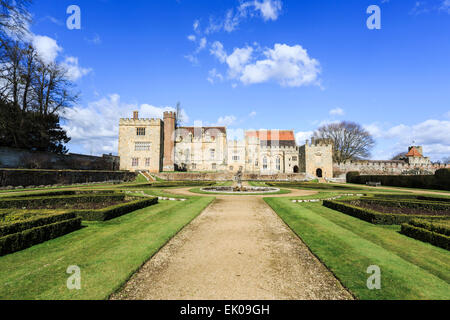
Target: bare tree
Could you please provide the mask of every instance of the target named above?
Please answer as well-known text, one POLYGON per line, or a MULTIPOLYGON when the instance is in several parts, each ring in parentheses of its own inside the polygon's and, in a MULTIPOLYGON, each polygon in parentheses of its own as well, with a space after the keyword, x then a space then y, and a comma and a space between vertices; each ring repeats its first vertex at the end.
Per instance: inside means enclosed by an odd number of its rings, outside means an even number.
POLYGON ((400 152, 398 153, 390 159, 393 160, 401 160, 405 158, 406 154, 405 152, 400 152))
POLYGON ((28 32, 28 26, 31 21, 31 16, 28 11, 27 8, 31 1, 32 0, 0 0, 0 37, 4 38, 3 37, 4 33, 10 34, 14 34, 17 36, 23 35, 28 32))
POLYGON ((360 159, 370 157, 370 152, 373 147, 375 142, 370 133, 357 123, 344 121, 344 122, 328 124, 321 127, 314 132, 313 138, 317 139, 330 140, 333 142, 333 161, 339 163, 352 159, 360 159))
POLYGON ((450 156, 446 156, 448 157, 444 157, 442 161, 444 165, 445 164, 450 164, 450 156))

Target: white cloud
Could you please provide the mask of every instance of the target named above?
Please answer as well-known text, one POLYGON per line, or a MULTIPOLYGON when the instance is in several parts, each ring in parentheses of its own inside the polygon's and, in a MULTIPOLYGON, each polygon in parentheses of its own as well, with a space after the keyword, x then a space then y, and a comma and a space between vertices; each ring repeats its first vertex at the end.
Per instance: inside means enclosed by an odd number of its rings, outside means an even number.
POLYGON ((282 86, 297 87, 305 85, 321 85, 318 78, 320 71, 320 65, 318 61, 309 57, 307 51, 299 45, 290 46, 285 44, 275 44, 273 49, 268 48, 263 51, 263 55, 259 60, 253 57, 254 49, 250 46, 235 49, 232 54, 228 55, 219 41, 213 43, 210 51, 220 62, 228 64, 228 74, 231 79, 238 79, 245 85, 273 81, 277 82, 282 86))
POLYGON ((300 146, 305 144, 306 140, 310 140, 313 134, 313 131, 307 131, 301 132, 302 131, 295 133, 295 137, 296 139, 297 145, 301 145, 300 146))
POLYGON ((376 139, 384 141, 382 149, 376 152, 376 156, 386 160, 395 153, 401 151, 407 150, 407 147, 413 144, 423 146, 424 150, 424 155, 436 160, 441 159, 445 156, 450 155, 450 121, 429 119, 420 123, 412 125, 399 124, 394 126, 381 125, 376 123, 364 126, 376 139))
POLYGON ((35 49, 40 57, 45 63, 49 64, 55 61, 58 54, 62 51, 62 47, 57 44, 57 41, 47 36, 33 35, 32 40, 32 44, 35 49))
POLYGON ((256 111, 252 111, 249 115, 250 118, 254 118, 257 114, 257 112, 256 111))
POLYGON ((441 5, 440 10, 445 11, 450 14, 450 0, 443 0, 441 5))
MULTIPOLYGON (((273 21, 277 20, 281 13, 282 3, 280 0, 254 0, 242 2, 237 8, 232 8, 227 10, 223 18, 217 19, 210 17, 208 26, 204 30, 204 34, 210 34, 221 31, 232 32, 236 30, 242 21, 248 18, 259 17, 266 21, 272 20, 273 21)), ((198 20, 194 21, 194 31, 200 32, 198 20)))
POLYGON ((229 116, 224 116, 219 118, 215 124, 212 125, 214 126, 230 126, 236 122, 236 117, 232 115, 227 115, 229 116))
POLYGON ((342 108, 335 108, 329 111, 330 116, 331 115, 336 115, 340 116, 344 115, 345 112, 344 111, 342 108))
POLYGON ((84 68, 80 67, 78 62, 78 58, 74 57, 66 57, 64 61, 60 64, 67 70, 67 75, 70 80, 75 81, 86 75, 92 71, 92 69, 88 68, 84 68))
POLYGON ((217 72, 217 71, 214 67, 213 69, 209 71, 209 75, 207 79, 210 83, 214 84, 216 81, 216 80, 221 82, 222 81, 224 80, 223 75, 217 72))
POLYGON ((189 38, 187 39, 193 42, 197 41, 196 40, 196 36, 194 35, 190 35, 186 38, 189 38))
MULTIPOLYGON (((90 103, 86 106, 79 106, 66 110, 63 116, 65 121, 62 127, 67 130, 68 136, 72 138, 69 147, 76 145, 83 147, 85 153, 99 154, 106 153, 117 153, 118 149, 118 136, 119 118, 131 118, 133 110, 138 110, 140 118, 162 118, 165 111, 176 111, 171 107, 158 107, 148 104, 137 105, 122 102, 118 94, 112 94, 112 95, 90 103)), ((187 123, 189 119, 184 110, 182 110, 183 117, 187 123)))

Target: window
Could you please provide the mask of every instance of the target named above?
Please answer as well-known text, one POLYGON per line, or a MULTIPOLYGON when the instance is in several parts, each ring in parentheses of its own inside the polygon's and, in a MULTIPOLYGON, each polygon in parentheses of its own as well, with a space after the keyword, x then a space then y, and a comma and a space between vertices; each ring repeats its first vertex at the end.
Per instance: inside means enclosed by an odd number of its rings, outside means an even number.
POLYGON ((195 170, 196 169, 196 165, 194 162, 191 166, 192 170, 195 170))
POLYGON ((280 158, 276 158, 276 168, 279 172, 281 169, 281 162, 280 158))
POLYGON ((150 166, 151 159, 149 158, 145 158, 145 166, 148 167, 150 166))
POLYGON ((293 156, 292 159, 292 161, 298 161, 298 160, 297 156, 293 156))
POLYGON ((217 167, 215 163, 213 163, 212 166, 212 170, 216 170, 216 166, 217 167))
POLYGON ((135 145, 135 151, 150 151, 151 145, 151 143, 149 142, 136 142, 135 145))
POLYGON ((215 149, 211 149, 210 151, 210 155, 211 159, 214 159, 215 157, 215 149))
POLYGON ((139 166, 139 159, 137 158, 132 158, 132 166, 134 167, 139 166))
POLYGON ((267 164, 267 159, 265 156, 263 159, 263 169, 267 169, 268 165, 267 164))
POLYGON ((234 156, 232 157, 233 161, 239 161, 240 157, 238 156, 234 156))
POLYGON ((145 128, 137 128, 137 136, 145 136, 145 128))
POLYGON ((259 163, 257 159, 255 162, 255 166, 258 167, 259 163))

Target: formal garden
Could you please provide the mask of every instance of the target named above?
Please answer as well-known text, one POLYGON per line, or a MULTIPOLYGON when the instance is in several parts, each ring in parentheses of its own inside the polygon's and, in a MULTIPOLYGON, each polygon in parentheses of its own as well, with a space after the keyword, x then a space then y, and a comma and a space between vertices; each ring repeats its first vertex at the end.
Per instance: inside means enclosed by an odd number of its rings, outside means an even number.
MULTIPOLYGON (((206 186, 231 186, 234 182, 164 181, 150 182, 139 177, 135 182, 116 184, 100 184, 53 187, 0 191, 0 299, 107 299, 121 288, 139 268, 162 248, 165 244, 194 219, 218 197, 227 197, 220 193, 216 195, 200 191, 206 186), (66 283, 68 275, 66 271, 69 265, 79 266, 83 272, 83 290, 68 290, 66 283)), ((413 189, 370 187, 361 185, 308 182, 253 182, 247 184, 256 187, 268 186, 278 188, 279 192, 268 195, 253 194, 268 204, 311 251, 356 299, 450 299, 450 294, 450 240, 450 193, 443 191, 439 193, 418 193, 413 189), (382 274, 382 289, 368 291, 366 268, 372 265, 380 266, 382 274), (308 195, 297 196, 298 191, 307 192, 308 195)), ((253 195, 241 195, 245 198, 253 195)))

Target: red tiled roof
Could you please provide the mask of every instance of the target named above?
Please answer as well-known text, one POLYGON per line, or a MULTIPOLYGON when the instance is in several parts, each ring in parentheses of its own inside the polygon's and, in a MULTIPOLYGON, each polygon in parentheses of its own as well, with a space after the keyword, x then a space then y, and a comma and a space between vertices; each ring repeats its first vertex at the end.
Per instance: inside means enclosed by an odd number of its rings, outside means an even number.
POLYGON ((422 157, 422 154, 414 147, 412 147, 406 155, 408 157, 422 157))
POLYGON ((290 130, 262 130, 260 131, 246 131, 246 133, 245 133, 247 137, 256 137, 261 140, 264 141, 295 141, 294 131, 290 130))

